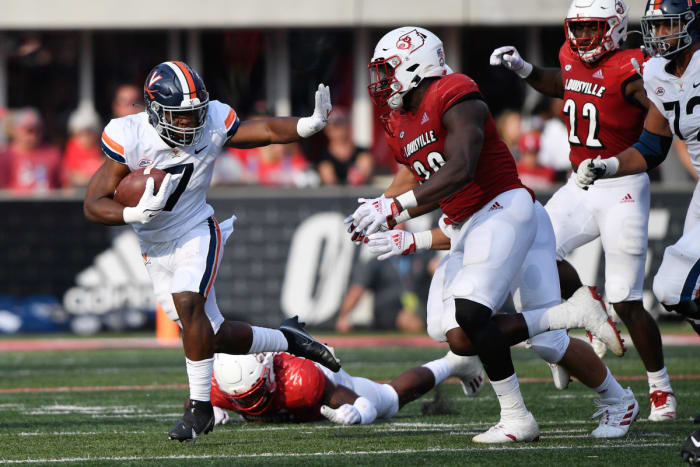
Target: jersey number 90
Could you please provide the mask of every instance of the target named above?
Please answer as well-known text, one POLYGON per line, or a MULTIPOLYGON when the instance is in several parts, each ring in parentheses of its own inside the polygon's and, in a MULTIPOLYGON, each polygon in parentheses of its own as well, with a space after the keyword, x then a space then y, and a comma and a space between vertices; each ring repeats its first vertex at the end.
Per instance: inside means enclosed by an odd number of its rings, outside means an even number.
POLYGON ((424 181, 428 180, 434 174, 445 164, 445 160, 443 155, 437 151, 433 151, 428 154, 426 159, 429 166, 427 169, 421 161, 417 160, 413 162, 412 166, 416 174, 424 181))

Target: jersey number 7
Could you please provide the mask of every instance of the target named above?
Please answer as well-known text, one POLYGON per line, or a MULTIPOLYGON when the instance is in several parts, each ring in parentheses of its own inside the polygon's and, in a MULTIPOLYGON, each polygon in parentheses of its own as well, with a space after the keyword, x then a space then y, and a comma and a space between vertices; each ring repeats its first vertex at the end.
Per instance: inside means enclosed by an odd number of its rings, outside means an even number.
POLYGON ((185 190, 194 170, 194 163, 188 163, 170 167, 163 169, 166 173, 175 174, 183 174, 176 188, 169 197, 163 210, 166 211, 171 211, 185 190))

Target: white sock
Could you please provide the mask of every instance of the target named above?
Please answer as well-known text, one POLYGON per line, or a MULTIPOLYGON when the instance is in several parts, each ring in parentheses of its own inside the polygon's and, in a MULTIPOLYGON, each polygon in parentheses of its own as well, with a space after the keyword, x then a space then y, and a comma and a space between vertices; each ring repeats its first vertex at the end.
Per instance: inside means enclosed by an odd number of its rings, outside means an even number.
POLYGON ((650 393, 659 390, 666 392, 673 392, 670 383, 670 379, 668 375, 666 367, 663 367, 662 369, 656 372, 647 372, 650 391, 650 393))
POLYGON ((447 358, 443 357, 443 358, 429 362, 423 365, 422 366, 428 369, 433 373, 435 380, 435 387, 451 375, 451 367, 449 363, 447 358))
POLYGON ((625 395, 625 391, 619 383, 615 379, 608 368, 606 367, 607 374, 602 384, 594 389, 600 396, 601 400, 606 401, 619 400, 625 395))
POLYGON ((521 313, 527 324, 529 337, 533 337, 542 333, 549 331, 549 320, 546 307, 541 309, 531 310, 521 313))
POLYGON ((210 401, 210 395, 214 358, 197 361, 193 361, 186 358, 186 366, 190 390, 190 399, 200 401, 210 401))
POLYGON ((501 419, 506 418, 524 418, 528 412, 526 408, 519 389, 519 385, 516 373, 503 380, 490 382, 498 398, 501 409, 501 419))
POLYGON ((288 348, 288 342, 281 331, 272 329, 254 326, 252 326, 253 336, 251 347, 248 351, 249 354, 263 352, 269 352, 286 351, 288 348))

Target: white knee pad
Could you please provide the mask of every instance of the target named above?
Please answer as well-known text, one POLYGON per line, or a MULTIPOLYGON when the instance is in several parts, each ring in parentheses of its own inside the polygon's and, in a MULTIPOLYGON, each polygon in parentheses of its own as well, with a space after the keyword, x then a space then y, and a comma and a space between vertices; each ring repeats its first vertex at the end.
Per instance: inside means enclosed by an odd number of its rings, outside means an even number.
POLYGON ((620 280, 613 277, 607 280, 605 284, 605 292, 610 303, 618 303, 626 301, 629 299, 642 298, 640 297, 631 297, 630 295, 631 289, 627 284, 620 280))
POLYGON ((669 306, 678 304, 680 300, 680 290, 675 290, 674 283, 665 279, 665 276, 660 273, 657 273, 654 278, 653 283, 653 293, 660 303, 669 306))
POLYGON ((172 296, 170 293, 159 294, 156 298, 157 302, 168 317, 170 319, 175 322, 181 327, 182 327, 179 317, 176 310, 172 296))
POLYGON ((569 345, 570 339, 565 330, 558 330, 556 331, 550 331, 536 336, 530 339, 530 343, 533 349, 544 360, 549 363, 558 363, 563 357, 569 345))

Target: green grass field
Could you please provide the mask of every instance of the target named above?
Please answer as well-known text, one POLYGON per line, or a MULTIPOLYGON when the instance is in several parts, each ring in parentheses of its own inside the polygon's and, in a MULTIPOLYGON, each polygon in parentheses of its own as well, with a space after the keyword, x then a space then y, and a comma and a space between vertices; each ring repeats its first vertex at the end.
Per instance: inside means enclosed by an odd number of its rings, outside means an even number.
MULTIPOLYGON (((633 388, 642 409, 627 438, 609 441, 592 440, 588 434, 598 423, 592 420, 594 393, 575 381, 567 391, 557 391, 551 383, 521 383, 521 387, 526 403, 539 422, 542 436, 539 443, 481 447, 470 442, 472 436, 498 421, 497 401, 490 386, 475 400, 464 397, 458 384, 446 383, 440 387, 456 413, 449 415, 421 416, 421 406, 432 398, 432 393, 404 408, 394 419, 367 426, 340 427, 325 423, 286 425, 233 423, 216 429, 193 445, 167 441, 167 432, 180 417, 187 390, 176 386, 187 383, 181 349, 141 349, 43 352, 9 352, 0 354, 0 390, 12 388, 53 388, 71 386, 72 390, 49 390, 45 392, 0 392, 0 464, 199 465, 330 465, 542 465, 681 465, 680 444, 694 428, 692 417, 700 412, 700 379, 673 379, 673 386, 679 400, 679 416, 677 421, 656 423, 646 421, 649 412, 646 380, 626 380, 622 384, 633 388), (153 386, 128 390, 98 388, 94 386, 130 386, 153 386)), ((345 370, 354 375, 386 380, 409 368, 441 356, 445 351, 439 348, 337 348, 345 370)), ((672 376, 700 374, 699 347, 666 347, 666 364, 672 376)), ((532 351, 519 348, 512 351, 520 378, 551 377, 549 370, 532 351)), ((616 376, 641 376, 644 370, 633 348, 622 359, 608 356, 605 360, 616 376)))

